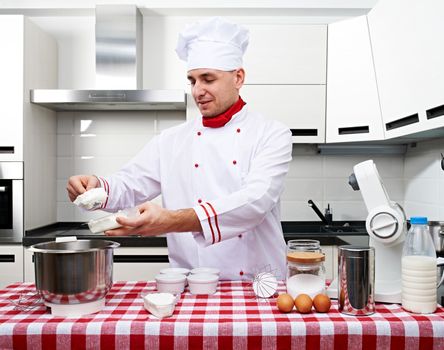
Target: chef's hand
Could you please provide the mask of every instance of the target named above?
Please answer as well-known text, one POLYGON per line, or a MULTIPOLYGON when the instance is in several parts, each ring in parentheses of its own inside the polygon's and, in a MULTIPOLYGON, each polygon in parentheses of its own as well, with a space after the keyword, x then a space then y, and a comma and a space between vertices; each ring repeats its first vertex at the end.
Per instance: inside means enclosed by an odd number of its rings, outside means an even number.
POLYGON ((75 176, 71 176, 68 181, 67 186, 68 195, 71 201, 74 201, 78 195, 82 194, 87 191, 94 188, 99 187, 100 183, 97 177, 92 175, 77 175, 75 176))
POLYGON ((197 215, 193 209, 169 210, 161 207, 151 202, 146 202, 138 206, 140 216, 133 218, 121 217, 117 217, 115 221, 124 226, 113 230, 105 231, 105 235, 114 236, 140 235, 147 236, 154 236, 170 232, 203 232, 197 215))

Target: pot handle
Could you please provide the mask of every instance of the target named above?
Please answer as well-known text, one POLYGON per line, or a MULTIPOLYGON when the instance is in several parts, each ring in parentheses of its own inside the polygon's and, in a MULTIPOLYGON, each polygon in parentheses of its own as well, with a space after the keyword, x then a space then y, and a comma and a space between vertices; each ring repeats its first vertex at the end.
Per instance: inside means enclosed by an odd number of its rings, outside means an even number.
POLYGON ((65 237, 56 237, 56 242, 70 242, 77 241, 77 237, 75 236, 67 236, 65 237))
MULTIPOLYGON (((437 266, 441 266, 444 265, 444 258, 438 257, 437 260, 437 266)), ((437 288, 439 288, 444 281, 444 271, 440 279, 440 280, 437 285, 437 288)))

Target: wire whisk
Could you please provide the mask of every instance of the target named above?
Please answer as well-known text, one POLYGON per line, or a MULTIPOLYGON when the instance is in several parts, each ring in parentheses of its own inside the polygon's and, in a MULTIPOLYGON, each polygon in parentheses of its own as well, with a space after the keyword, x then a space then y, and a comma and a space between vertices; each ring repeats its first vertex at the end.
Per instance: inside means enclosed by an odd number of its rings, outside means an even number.
POLYGON ((34 291, 36 292, 23 292, 19 294, 19 298, 15 299, 9 298, 10 303, 14 305, 14 310, 23 311, 30 311, 38 307, 43 305, 41 296, 40 295, 38 291, 34 291))

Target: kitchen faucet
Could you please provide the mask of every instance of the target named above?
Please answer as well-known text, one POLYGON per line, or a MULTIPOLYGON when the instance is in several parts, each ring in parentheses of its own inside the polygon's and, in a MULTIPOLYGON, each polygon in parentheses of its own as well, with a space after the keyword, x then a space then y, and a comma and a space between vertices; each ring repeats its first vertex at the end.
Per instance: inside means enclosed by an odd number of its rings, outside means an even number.
POLYGON ((309 201, 308 199, 308 205, 314 210, 317 215, 326 226, 331 225, 332 221, 332 215, 329 203, 327 208, 325 211, 325 216, 324 216, 314 202, 310 199, 309 201))

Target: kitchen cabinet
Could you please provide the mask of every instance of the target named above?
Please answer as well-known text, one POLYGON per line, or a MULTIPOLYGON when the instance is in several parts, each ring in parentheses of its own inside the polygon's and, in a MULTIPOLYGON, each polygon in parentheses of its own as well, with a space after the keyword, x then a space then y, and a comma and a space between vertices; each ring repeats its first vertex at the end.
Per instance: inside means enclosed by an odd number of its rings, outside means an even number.
MULTIPOLYGON (((325 143, 325 106, 326 74, 326 51, 327 29, 325 25, 275 25, 269 24, 255 25, 247 24, 250 34, 250 42, 244 57, 244 67, 246 72, 245 85, 240 89, 240 94, 247 103, 250 110, 258 112, 269 118, 281 121, 292 130, 294 143, 325 143)), ((188 95, 186 116, 188 120, 201 115, 190 94, 188 95)))
POLYGON ((145 247, 141 248, 131 247, 121 247, 114 250, 113 281, 125 280, 126 281, 133 281, 137 280, 142 281, 154 280, 154 277, 158 274, 161 269, 169 267, 168 256, 168 249, 165 247, 145 247))
POLYGON ((367 17, 365 15, 355 18, 330 24, 328 28, 327 110, 326 117, 326 142, 340 142, 361 141, 384 140, 383 126, 371 49, 370 39, 368 29, 367 17))
POLYGON ((327 31, 326 25, 297 25, 265 24, 257 25, 245 24, 250 32, 250 42, 243 59, 246 72, 246 84, 326 84, 326 53, 327 31))
POLYGON ((8 285, 17 282, 23 282, 23 249, 21 245, 0 245, 0 288, 3 288, 8 285))
MULTIPOLYGON (((325 85, 284 85, 280 86, 268 85, 244 85, 241 89, 240 94, 246 103, 250 111, 254 111, 262 114, 267 118, 280 121, 291 129, 293 136, 293 143, 325 143, 325 85)), ((187 93, 187 102, 186 117, 188 121, 201 115, 191 95, 187 93)))
POLYGON ((442 42, 444 30, 444 22, 441 17, 444 12, 444 2, 440 0, 409 1, 395 0, 384 0, 378 2, 375 7, 368 15, 369 27, 384 125, 385 137, 389 138, 411 134, 444 126, 444 64, 444 46, 442 42))
MULTIPOLYGON (((169 267, 168 256, 168 251, 166 247, 120 247, 114 250, 113 279, 115 281, 133 281, 137 280, 142 281, 154 280, 155 275, 157 275, 161 269, 169 267)), ((34 254, 25 249, 24 256, 24 262, 25 266, 24 271, 24 278, 25 282, 35 282, 33 260, 32 256, 34 254)))
POLYGON ((57 87, 57 45, 55 40, 43 31, 29 19, 21 15, 0 15, 0 44, 2 49, 0 59, 0 104, 2 108, 0 115, 0 161, 24 161, 24 169, 25 229, 30 229, 48 224, 56 221, 55 213, 56 189, 54 185, 56 181, 56 113, 30 103, 30 88, 52 88, 57 87), (40 200, 45 197, 45 201, 40 200))
POLYGON ((2 54, 0 58, 0 101, 2 108, 2 113, 0 113, 0 160, 5 161, 23 161, 23 136, 22 132, 23 126, 23 98, 24 84, 23 80, 24 48, 23 44, 24 32, 23 16, 5 16, 0 16, 0 45, 2 49, 2 54))
POLYGON ((24 265, 23 270, 24 278, 24 282, 30 282, 35 283, 35 273, 34 268, 33 253, 29 251, 28 251, 27 247, 23 247, 23 263, 24 265))
POLYGON ((241 96, 247 103, 249 110, 259 112, 268 118, 280 121, 286 125, 291 129, 293 136, 293 143, 325 143, 325 85, 284 85, 280 86, 268 85, 244 85, 241 90, 241 96))

